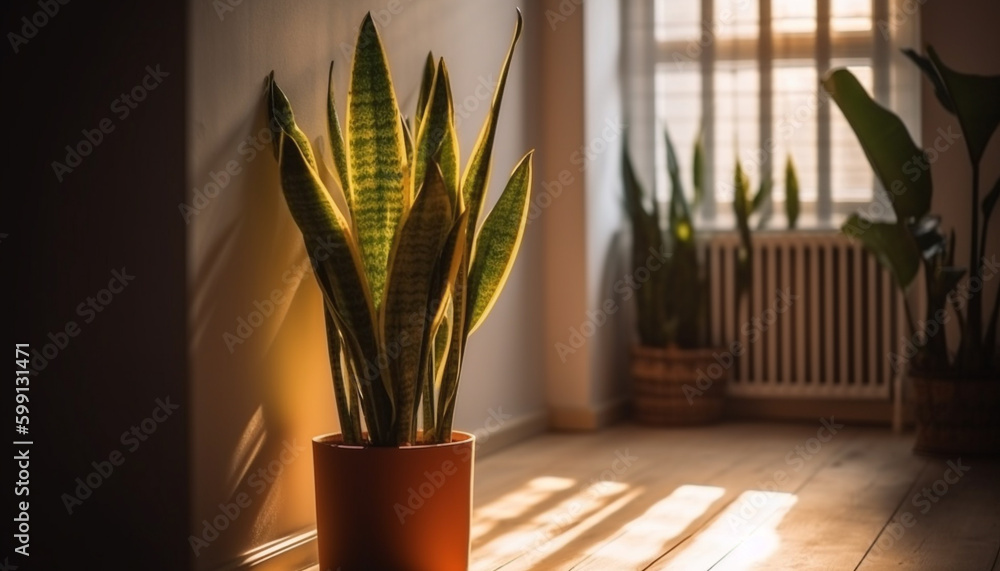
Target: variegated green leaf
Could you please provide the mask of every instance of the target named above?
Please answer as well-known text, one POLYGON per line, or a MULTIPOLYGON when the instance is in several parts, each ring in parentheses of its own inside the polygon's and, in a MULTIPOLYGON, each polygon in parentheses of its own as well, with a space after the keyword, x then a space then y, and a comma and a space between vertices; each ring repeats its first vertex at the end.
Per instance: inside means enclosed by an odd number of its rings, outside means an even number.
MULTIPOLYGON (((267 88, 267 100, 269 120, 271 124, 277 124, 283 133, 294 140, 303 154, 306 162, 315 169, 317 164, 309 143, 308 138, 295 123, 294 116, 289 102, 287 98, 277 85, 274 79, 274 71, 268 75, 267 88)), ((272 137, 276 159, 280 154, 281 137, 272 137)))
POLYGON ((370 283, 375 308, 380 307, 386 279, 387 264, 393 238, 406 204, 410 203, 403 185, 405 163, 405 149, 399 111, 382 43, 370 13, 362 23, 354 55, 347 109, 348 141, 348 159, 352 212, 366 275, 370 283))
MULTIPOLYGON (((451 291, 460 267, 468 224, 468 212, 461 215, 450 231, 434 270, 434 277, 431 283, 426 312, 427 324, 421 344, 423 360, 420 369, 424 374, 417 386, 417 393, 428 395, 424 400, 424 429, 433 429, 435 424, 433 396, 440 385, 439 364, 444 364, 451 328, 447 323, 447 313, 451 303, 451 291), (439 347, 439 342, 445 345, 439 347)), ((417 403, 414 403, 414 415, 416 415, 417 403)))
POLYGON ((439 163, 446 187, 453 199, 453 204, 458 204, 458 185, 459 160, 458 141, 454 126, 454 111, 447 67, 443 58, 437 67, 430 94, 416 139, 412 169, 412 181, 423 181, 424 174, 432 157, 439 163))
MULTIPOLYGON (((436 431, 434 436, 436 442, 450 442, 459 379, 461 372, 467 335, 466 322, 468 273, 469 275, 469 251, 464 248, 459 248, 460 256, 459 265, 452 291, 451 314, 451 339, 445 356, 445 360, 438 397, 436 431)), ((471 214, 468 222, 471 226, 471 214)))
MULTIPOLYGON (((319 265, 316 275, 333 316, 339 319, 338 328, 345 337, 345 346, 354 359, 363 362, 377 355, 374 321, 374 309, 362 267, 360 256, 350 234, 347 222, 333 202, 314 169, 307 162, 306 156, 291 137, 283 134, 279 162, 282 187, 288 207, 303 235, 308 255, 319 265)), ((384 380, 376 376, 361 386, 370 413, 366 413, 373 439, 380 435, 381 428, 389 426, 393 400, 384 380)))
POLYGON ((530 189, 532 169, 531 164, 533 152, 529 152, 522 159, 513 172, 500 198, 485 220, 476 242, 476 254, 473 259, 469 277, 469 307, 467 319, 468 335, 480 325, 494 304, 512 268, 525 228, 530 198, 530 189))
POLYGON ((340 335, 333 316, 329 309, 324 312, 331 369, 337 410, 345 444, 357 445, 361 444, 361 433, 353 431, 356 425, 352 416, 360 414, 359 410, 351 410, 345 385, 341 361, 341 344, 340 335))
POLYGON ((429 100, 432 87, 436 72, 435 60, 432 52, 428 52, 421 80, 416 108, 414 119, 413 129, 414 133, 419 132, 420 127, 423 119, 425 108, 429 100))
POLYGON ((396 412, 397 444, 407 444, 417 402, 415 396, 422 370, 422 361, 429 294, 434 277, 434 270, 448 235, 451 221, 452 205, 439 169, 432 163, 420 192, 403 222, 397 237, 390 260, 390 269, 381 317, 383 346, 390 355, 398 351, 398 356, 390 360, 389 370, 395 394, 396 412))
MULTIPOLYGON (((473 148, 471 157, 462 178, 461 187, 465 205, 470 211, 470 225, 474 228, 478 222, 489 181, 494 140, 503 94, 514 49, 520 36, 523 24, 520 11, 518 10, 514 35, 501 69, 497 86, 489 113, 473 148)), ((468 237, 470 249, 475 232, 469 232, 468 237)))
POLYGON ((350 179, 348 175, 348 169, 347 152, 336 107, 333 78, 334 63, 332 61, 329 68, 328 83, 327 116, 328 137, 329 137, 334 166, 333 173, 344 194, 348 208, 348 214, 352 213, 354 208, 350 186, 350 179))

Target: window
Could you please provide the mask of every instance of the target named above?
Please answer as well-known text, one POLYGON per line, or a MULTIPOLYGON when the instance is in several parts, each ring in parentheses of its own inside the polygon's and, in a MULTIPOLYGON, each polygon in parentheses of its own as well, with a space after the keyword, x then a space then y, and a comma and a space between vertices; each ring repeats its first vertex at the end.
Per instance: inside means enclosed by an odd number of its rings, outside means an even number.
MULTIPOLYGON (((849 67, 877 100, 890 105, 888 0, 655 0, 653 31, 654 114, 659 125, 668 127, 683 169, 690 169, 695 138, 701 133, 705 147, 706 198, 701 213, 706 220, 729 215, 737 155, 756 189, 765 175, 773 182, 772 207, 776 219, 781 218, 786 158, 791 155, 796 167, 804 216, 821 225, 829 224, 834 216, 851 211, 872 199, 876 182, 854 134, 838 108, 820 92, 819 80, 830 67, 849 67)), ((656 136, 655 160, 660 197, 667 195, 663 136, 656 136)))

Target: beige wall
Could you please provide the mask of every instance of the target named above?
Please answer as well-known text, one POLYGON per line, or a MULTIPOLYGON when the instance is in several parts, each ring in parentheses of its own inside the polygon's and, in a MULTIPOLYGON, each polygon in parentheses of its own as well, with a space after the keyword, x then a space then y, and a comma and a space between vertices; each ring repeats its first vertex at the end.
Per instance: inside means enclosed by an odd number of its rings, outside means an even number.
MULTIPOLYGON (((1000 75, 1000 37, 997 33, 997 24, 1000 20, 1000 4, 994 0, 964 0, 957 2, 942 0, 929 0, 922 6, 921 19, 922 44, 933 45, 944 62, 959 72, 1000 75)), ((971 220, 969 207, 971 199, 971 174, 968 155, 963 143, 959 142, 943 153, 931 168, 934 186, 933 212, 942 216, 944 228, 954 228, 957 236, 956 265, 968 266, 968 231, 971 220)), ((960 132, 956 118, 941 107, 927 81, 922 81, 922 138, 924 148, 931 146, 938 135, 938 128, 960 132)), ((994 134, 982 161, 980 199, 1000 175, 1000 136, 994 134)), ((1000 257, 1000 215, 994 212, 986 251, 1000 257)), ((991 309, 999 280, 986 283, 984 304, 991 309)), ((954 327, 949 332, 949 341, 953 347, 957 341, 957 331, 954 327)))
MULTIPOLYGON (((305 259, 301 240, 280 195, 275 161, 268 148, 253 155, 243 143, 247 137, 266 137, 262 82, 271 69, 294 105, 297 120, 311 138, 325 138, 325 93, 329 60, 337 60, 336 83, 343 108, 349 67, 347 56, 364 13, 370 9, 379 21, 402 106, 411 114, 427 49, 448 61, 456 105, 460 111, 459 138, 466 158, 490 103, 475 96, 481 82, 492 86, 513 32, 516 2, 479 0, 314 2, 243 2, 220 15, 214 9, 224 2, 190 2, 188 125, 189 203, 202 207, 188 225, 189 318, 193 420, 192 527, 197 532, 239 493, 247 493, 252 503, 219 538, 200 551, 196 568, 213 569, 252 549, 314 525, 310 441, 314 435, 337 430, 319 294, 308 272, 299 280, 305 259), (222 337, 273 295, 279 302, 246 342, 229 348, 222 337), (240 169, 217 196, 203 204, 193 196, 231 163, 240 169), (269 464, 282 475, 273 483, 252 475, 269 464)), ((543 332, 541 223, 530 225, 516 267, 489 320, 470 340, 455 428, 481 430, 493 412, 512 415, 504 427, 530 431, 544 428, 543 332)), ((526 19, 524 36, 511 70, 495 154, 490 206, 520 155, 538 144, 532 42, 544 20, 526 19)), ((278 567, 298 564, 288 559, 278 567)))

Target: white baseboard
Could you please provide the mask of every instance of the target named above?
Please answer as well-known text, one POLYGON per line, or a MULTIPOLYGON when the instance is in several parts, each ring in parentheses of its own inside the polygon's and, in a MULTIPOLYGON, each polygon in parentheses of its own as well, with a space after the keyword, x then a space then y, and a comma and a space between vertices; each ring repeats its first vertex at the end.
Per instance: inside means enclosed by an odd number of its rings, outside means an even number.
POLYGON ((506 421, 495 431, 484 435, 481 429, 477 434, 476 458, 483 458, 511 445, 546 431, 549 426, 549 420, 547 412, 542 410, 537 412, 521 415, 506 421))

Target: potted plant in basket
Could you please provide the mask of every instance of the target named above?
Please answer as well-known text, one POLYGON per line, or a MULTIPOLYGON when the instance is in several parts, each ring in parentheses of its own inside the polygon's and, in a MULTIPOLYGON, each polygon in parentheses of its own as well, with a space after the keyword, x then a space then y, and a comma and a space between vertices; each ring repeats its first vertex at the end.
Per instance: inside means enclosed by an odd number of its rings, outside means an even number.
MULTIPOLYGON (((675 151, 669 136, 665 132, 671 192, 665 220, 661 213, 657 200, 644 191, 637 179, 626 149, 624 156, 624 200, 632 231, 632 273, 637 274, 645 268, 650 277, 636 292, 639 344, 632 347, 630 370, 633 383, 635 414, 640 423, 673 425, 694 424, 716 421, 721 417, 728 370, 714 380, 704 373, 713 362, 713 349, 708 345, 707 308, 707 276, 698 252, 698 240, 690 207, 684 193, 675 151)), ((698 204, 702 195, 701 159, 702 155, 700 141, 695 145, 694 166, 694 205, 698 204)))
POLYGON ((931 46, 926 57, 907 49, 906 53, 928 77, 942 106, 957 117, 971 166, 972 183, 968 231, 969 263, 965 268, 954 264, 955 232, 946 237, 940 230, 940 218, 929 214, 932 194, 932 159, 914 143, 902 122, 894 113, 874 103, 854 76, 845 69, 832 70, 822 82, 851 125, 890 202, 895 220, 881 221, 857 214, 848 219, 841 230, 858 239, 887 268, 904 293, 916 279, 922 266, 926 302, 923 322, 918 323, 907 298, 905 305, 910 336, 898 354, 891 355, 894 369, 904 364, 913 383, 917 420, 916 452, 951 454, 1000 454, 1000 370, 998 366, 997 333, 1000 294, 988 309, 983 299, 985 281, 996 275, 996 269, 986 272, 988 223, 1000 195, 1000 179, 981 194, 980 170, 983 153, 1000 120, 1000 76, 982 76, 956 72, 943 63, 931 46), (950 351, 946 336, 947 325, 953 315, 957 318, 960 337, 955 353, 950 351))
POLYGON ((339 122, 331 75, 327 101, 333 188, 325 186, 320 176, 325 167, 294 120, 290 105, 271 74, 267 82, 267 109, 281 131, 275 142, 284 197, 311 254, 322 293, 333 382, 341 432, 313 439, 319 560, 322 569, 464 569, 468 568, 472 490, 473 435, 451 430, 466 339, 490 312, 511 268, 525 228, 531 180, 531 151, 519 161, 493 210, 478 224, 489 181, 493 147, 505 81, 522 24, 519 12, 514 36, 502 68, 490 111, 462 173, 447 66, 428 56, 412 123, 400 113, 381 40, 370 14, 362 22, 353 58, 344 123, 339 122), (342 192, 348 209, 343 212, 331 198, 331 192, 342 192))

